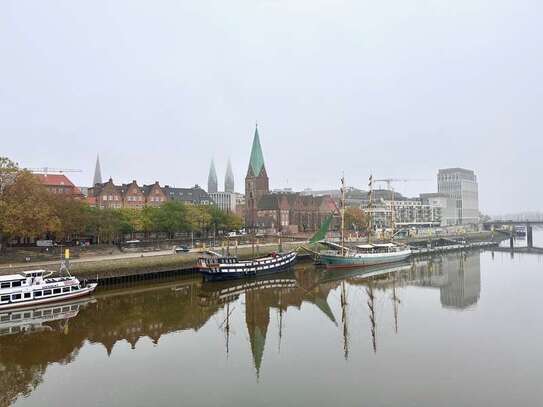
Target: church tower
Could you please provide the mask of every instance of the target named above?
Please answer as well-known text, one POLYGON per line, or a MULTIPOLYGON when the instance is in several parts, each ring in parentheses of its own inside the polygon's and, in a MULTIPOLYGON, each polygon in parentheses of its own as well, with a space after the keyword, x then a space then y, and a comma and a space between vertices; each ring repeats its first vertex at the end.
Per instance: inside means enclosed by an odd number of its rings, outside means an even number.
POLYGON ((257 213, 257 208, 258 202, 263 195, 269 193, 269 179, 266 172, 263 155, 258 132, 258 126, 255 130, 251 153, 247 174, 245 180, 245 190, 246 212, 245 220, 248 227, 256 227, 257 213))
POLYGON ((218 187, 217 176, 215 168, 214 161, 212 160, 211 162, 208 179, 208 188, 207 192, 210 193, 214 193, 218 192, 218 187))
POLYGON ((94 176, 93 181, 93 187, 97 184, 101 184, 102 182, 101 168, 99 159, 99 155, 97 155, 96 163, 95 168, 94 176))
POLYGON ((224 187, 224 191, 232 193, 235 192, 234 183, 234 177, 230 159, 228 159, 227 169, 226 171, 224 187))

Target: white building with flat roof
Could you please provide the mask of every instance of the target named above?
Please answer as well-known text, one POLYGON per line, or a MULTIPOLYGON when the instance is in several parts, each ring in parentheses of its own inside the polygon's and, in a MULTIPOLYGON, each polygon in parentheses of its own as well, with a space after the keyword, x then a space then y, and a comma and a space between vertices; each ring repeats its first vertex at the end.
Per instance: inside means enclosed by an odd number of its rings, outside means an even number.
POLYGON ((440 169, 437 176, 438 182, 438 193, 443 194, 454 200, 454 213, 449 219, 456 224, 479 224, 478 187, 477 178, 474 171, 460 168, 449 168, 447 169, 440 169))

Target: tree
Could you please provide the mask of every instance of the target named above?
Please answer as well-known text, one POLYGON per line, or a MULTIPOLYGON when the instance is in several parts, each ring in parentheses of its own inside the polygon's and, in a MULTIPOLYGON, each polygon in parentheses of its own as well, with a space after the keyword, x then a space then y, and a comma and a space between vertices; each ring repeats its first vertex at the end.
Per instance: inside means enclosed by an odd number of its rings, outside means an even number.
POLYGON ((49 194, 49 200, 56 217, 61 221, 55 237, 58 239, 69 239, 77 238, 84 233, 87 226, 90 221, 90 215, 88 210, 88 206, 84 201, 76 200, 70 196, 62 195, 49 194))
POLYGON ((4 240, 10 237, 15 236, 23 238, 32 238, 50 232, 57 232, 60 228, 61 223, 59 218, 51 205, 50 196, 46 188, 29 171, 19 171, 11 184, 6 186, 1 197, 2 202, 0 222, 0 229, 2 232, 4 240))
POLYGON ((6 157, 0 157, 0 201, 2 198, 2 196, 6 188, 13 183, 19 171, 18 165, 6 157))
POLYGON ((154 215, 154 219, 158 230, 163 232, 167 232, 170 238, 173 238, 176 232, 186 230, 186 214, 185 205, 180 202, 170 201, 165 203, 157 209, 154 215))
POLYGON ((345 209, 345 226, 347 230, 352 230, 357 231, 366 230, 368 226, 368 220, 364 212, 359 208, 349 207, 345 209))
POLYGON ((243 225, 243 221, 242 217, 236 214, 232 213, 227 213, 225 217, 224 226, 224 230, 228 232, 229 232, 241 229, 243 225))

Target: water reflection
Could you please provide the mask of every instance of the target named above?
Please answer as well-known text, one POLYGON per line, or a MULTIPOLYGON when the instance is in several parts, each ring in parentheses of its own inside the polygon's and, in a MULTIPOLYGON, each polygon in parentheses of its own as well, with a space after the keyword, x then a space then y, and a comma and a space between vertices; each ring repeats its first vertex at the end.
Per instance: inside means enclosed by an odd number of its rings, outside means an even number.
POLYGON ((287 312, 299 312, 303 303, 313 305, 334 330, 339 330, 345 359, 350 356, 350 333, 352 313, 367 314, 372 350, 378 352, 379 299, 391 300, 394 317, 394 333, 399 331, 401 298, 397 290, 412 286, 440 290, 441 305, 446 308, 464 309, 477 303, 480 293, 480 255, 475 254, 454 254, 386 267, 357 270, 323 271, 305 263, 292 271, 261 280, 241 281, 226 283, 204 283, 197 277, 165 283, 122 289, 104 290, 96 295, 95 299, 48 308, 0 314, 0 405, 8 405, 21 395, 28 395, 42 382, 47 366, 53 363, 69 364, 77 358, 79 350, 88 342, 103 345, 105 353, 110 356, 118 341, 126 341, 136 350, 139 339, 147 337, 157 346, 162 335, 187 331, 198 332, 214 315, 221 319, 218 326, 225 336, 225 354, 229 354, 231 329, 230 318, 233 312, 244 312, 246 333, 257 379, 261 373, 272 312, 278 314, 278 353, 284 340, 283 319, 287 312), (356 295, 360 295, 366 304, 364 308, 350 306, 356 295), (332 293, 335 298, 339 298, 340 315, 336 315, 330 301, 332 293))

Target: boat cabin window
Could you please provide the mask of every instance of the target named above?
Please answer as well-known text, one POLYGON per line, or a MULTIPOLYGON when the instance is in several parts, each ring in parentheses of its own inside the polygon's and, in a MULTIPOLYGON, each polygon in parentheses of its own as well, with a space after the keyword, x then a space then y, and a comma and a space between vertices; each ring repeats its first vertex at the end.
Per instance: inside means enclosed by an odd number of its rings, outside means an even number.
POLYGON ((62 289, 58 288, 53 290, 53 294, 57 294, 61 293, 61 290, 62 289))
POLYGON ((8 295, 3 295, 5 296, 1 296, 0 299, 1 302, 9 301, 10 300, 10 296, 8 295))
POLYGON ((62 291, 64 292, 62 293, 69 292, 70 291, 70 287, 63 287, 62 291))
POLYGON ((24 293, 24 298, 26 299, 31 298, 31 293, 24 293))
POLYGON ((10 318, 9 314, 4 314, 0 316, 0 322, 2 322, 9 321, 10 319, 10 318))
POLYGON ((37 291, 35 292, 34 293, 34 297, 40 297, 44 294, 43 293, 42 291, 37 291))
POLYGON ((21 298, 21 294, 13 294, 12 296, 12 300, 20 300, 21 298))
POLYGON ((52 291, 51 293, 51 290, 44 290, 43 296, 44 294, 44 296, 51 295, 52 291))
POLYGON ((79 290, 79 286, 72 286, 72 291, 76 291, 79 290))
POLYGON ((11 285, 10 282, 3 282, 2 284, 1 282, 0 288, 10 288, 11 285))
POLYGON ((21 281, 13 281, 12 283, 12 287, 20 287, 21 285, 21 281))

